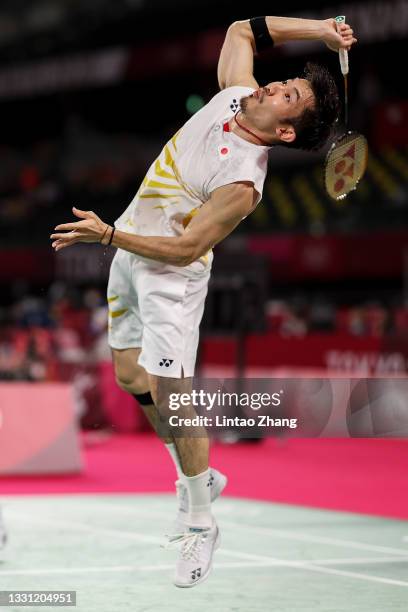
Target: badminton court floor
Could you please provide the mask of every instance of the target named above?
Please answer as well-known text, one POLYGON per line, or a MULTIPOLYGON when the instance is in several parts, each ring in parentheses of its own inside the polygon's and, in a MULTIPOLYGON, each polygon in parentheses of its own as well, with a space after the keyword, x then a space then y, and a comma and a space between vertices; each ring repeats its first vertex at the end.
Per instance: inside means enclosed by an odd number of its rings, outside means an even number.
MULTIPOLYGON (((408 522, 337 512, 224 497, 213 504, 222 534, 222 545, 216 554, 214 568, 209 580, 193 589, 178 589, 172 585, 173 568, 177 552, 161 548, 175 512, 175 498, 168 495, 138 495, 5 496, 1 499, 10 537, 0 565, 0 590, 76 590, 78 611, 85 612, 168 612, 266 612, 340 612, 344 611, 371 612, 406 611, 408 606, 408 522)), ((9 609, 25 611, 27 607, 9 609)))

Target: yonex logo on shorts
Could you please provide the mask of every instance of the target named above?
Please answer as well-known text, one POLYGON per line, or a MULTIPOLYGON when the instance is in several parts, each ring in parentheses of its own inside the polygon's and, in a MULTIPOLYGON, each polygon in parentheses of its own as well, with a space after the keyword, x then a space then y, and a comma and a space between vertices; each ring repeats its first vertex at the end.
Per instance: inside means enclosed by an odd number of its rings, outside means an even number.
POLYGON ((163 358, 161 362, 159 364, 160 367, 164 367, 162 366, 168 367, 172 364, 174 360, 163 358))

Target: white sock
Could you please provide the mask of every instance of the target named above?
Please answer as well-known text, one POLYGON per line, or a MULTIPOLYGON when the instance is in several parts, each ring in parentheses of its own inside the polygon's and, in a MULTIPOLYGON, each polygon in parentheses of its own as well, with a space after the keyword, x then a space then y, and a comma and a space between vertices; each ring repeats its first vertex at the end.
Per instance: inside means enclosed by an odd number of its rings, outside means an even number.
POLYGON ((188 489, 189 499, 189 510, 187 520, 187 525, 194 527, 206 528, 211 527, 213 520, 211 510, 211 488, 209 485, 210 467, 205 472, 191 477, 183 475, 182 481, 188 489))
POLYGON ((183 474, 181 465, 176 446, 174 443, 164 444, 173 460, 177 473, 178 478, 180 479, 181 478, 183 474))

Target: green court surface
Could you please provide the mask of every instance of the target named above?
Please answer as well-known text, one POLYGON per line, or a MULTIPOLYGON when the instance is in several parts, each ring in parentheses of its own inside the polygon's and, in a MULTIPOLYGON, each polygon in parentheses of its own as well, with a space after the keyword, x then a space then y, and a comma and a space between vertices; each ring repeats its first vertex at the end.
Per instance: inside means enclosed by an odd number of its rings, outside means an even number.
MULTIPOLYGON (((408 522, 230 498, 219 499, 213 507, 222 532, 222 544, 216 555, 214 569, 208 581, 192 589, 178 589, 172 585, 173 567, 177 552, 160 548, 175 511, 175 498, 167 495, 64 496, 7 496, 2 499, 10 540, 0 567, 0 590, 77 590, 77 609, 85 612, 156 611, 194 612, 271 611, 278 612, 407 611, 408 605, 408 522)), ((23 611, 34 608, 15 607, 9 609, 23 611)))

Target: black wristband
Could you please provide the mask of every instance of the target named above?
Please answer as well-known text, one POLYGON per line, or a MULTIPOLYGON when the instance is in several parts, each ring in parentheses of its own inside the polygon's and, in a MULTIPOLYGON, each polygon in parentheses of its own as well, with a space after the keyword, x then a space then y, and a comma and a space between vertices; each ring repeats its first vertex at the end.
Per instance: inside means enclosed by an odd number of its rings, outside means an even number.
POLYGON ((274 42, 268 30, 266 23, 266 17, 259 17, 251 18, 249 22, 254 36, 255 44, 257 52, 259 53, 273 46, 274 42))
POLYGON ((113 238, 115 231, 115 226, 113 226, 113 227, 109 241, 107 245, 108 246, 110 246, 112 243, 113 238))
POLYGON ((109 225, 107 225, 105 230, 103 234, 101 240, 100 238, 100 243, 103 244, 103 241, 107 232, 109 228, 109 225))

